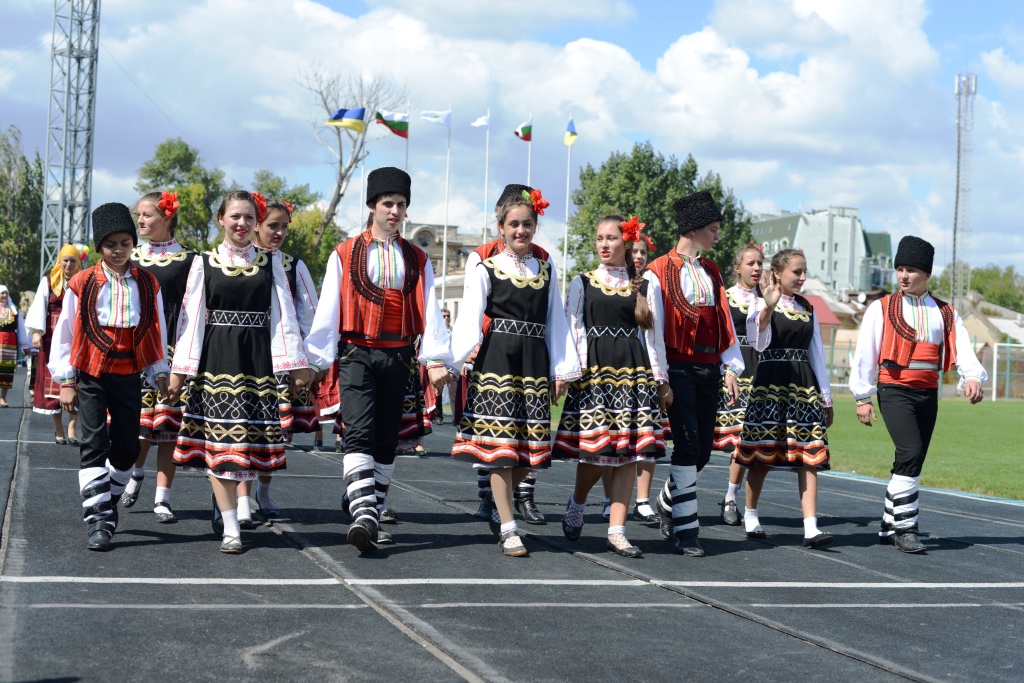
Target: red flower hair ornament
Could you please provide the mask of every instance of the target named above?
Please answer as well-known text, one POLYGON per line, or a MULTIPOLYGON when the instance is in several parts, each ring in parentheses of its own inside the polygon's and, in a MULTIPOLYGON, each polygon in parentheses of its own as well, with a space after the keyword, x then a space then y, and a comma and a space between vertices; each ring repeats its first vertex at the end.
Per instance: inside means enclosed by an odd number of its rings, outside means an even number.
POLYGON ((622 233, 623 240, 626 242, 636 242, 640 237, 640 231, 647 225, 644 223, 640 223, 637 216, 633 215, 627 220, 619 223, 622 233))
POLYGON ((180 207, 180 203, 177 198, 177 191, 173 192, 162 192, 160 201, 158 202, 157 207, 168 218, 172 218, 180 207))
POLYGON ((523 190, 522 195, 524 199, 531 202, 535 213, 539 215, 544 215, 544 209, 550 206, 549 202, 542 198, 542 194, 540 189, 535 189, 531 191, 523 190))
POLYGON ((282 202, 285 206, 290 216, 293 212, 293 205, 289 202, 282 200, 282 202))
POLYGON ((263 223, 267 214, 267 200, 258 191, 252 191, 251 194, 255 203, 257 211, 257 219, 258 223, 263 223))
POLYGON ((752 241, 748 243, 747 247, 749 248, 756 249, 762 256, 763 258, 763 250, 762 246, 752 241))

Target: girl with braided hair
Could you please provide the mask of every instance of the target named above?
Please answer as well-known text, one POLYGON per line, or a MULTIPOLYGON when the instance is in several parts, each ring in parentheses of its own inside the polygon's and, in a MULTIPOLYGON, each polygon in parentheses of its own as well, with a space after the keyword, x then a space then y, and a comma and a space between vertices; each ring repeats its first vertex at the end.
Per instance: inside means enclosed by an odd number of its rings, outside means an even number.
POLYGON ((643 553, 625 538, 625 523, 632 492, 636 463, 654 460, 666 454, 661 424, 661 409, 672 401, 664 359, 663 339, 654 333, 655 319, 661 317, 660 287, 656 278, 646 279, 638 274, 632 258, 627 258, 627 246, 639 239, 639 219, 610 215, 599 220, 595 237, 600 266, 573 279, 568 293, 566 315, 580 362, 581 378, 570 383, 554 446, 554 454, 562 459, 578 461, 574 491, 568 503, 562 524, 564 536, 573 542, 581 536, 586 497, 608 467, 613 469, 609 489, 611 504, 607 549, 624 557, 639 558, 643 553))

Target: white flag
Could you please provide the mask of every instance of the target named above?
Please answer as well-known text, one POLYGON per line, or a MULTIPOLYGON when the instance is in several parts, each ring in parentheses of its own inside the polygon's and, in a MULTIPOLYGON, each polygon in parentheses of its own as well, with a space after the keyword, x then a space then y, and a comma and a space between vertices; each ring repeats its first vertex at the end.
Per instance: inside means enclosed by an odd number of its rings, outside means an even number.
POLYGON ((421 119, 441 125, 448 128, 451 128, 451 110, 445 111, 425 111, 421 112, 421 119))
POLYGON ((476 127, 482 127, 489 128, 489 114, 485 114, 477 119, 471 123, 471 126, 476 127))

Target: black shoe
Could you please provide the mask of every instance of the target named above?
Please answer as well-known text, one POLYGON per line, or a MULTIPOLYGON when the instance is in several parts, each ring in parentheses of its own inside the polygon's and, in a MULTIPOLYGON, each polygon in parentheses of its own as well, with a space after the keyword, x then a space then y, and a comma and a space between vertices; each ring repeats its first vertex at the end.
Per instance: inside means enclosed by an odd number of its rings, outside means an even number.
POLYGON ((55 443, 58 445, 68 445, 69 442, 67 438, 58 436, 55 436, 55 443))
POLYGON ((110 533, 113 534, 117 528, 119 520, 119 513, 117 503, 117 499, 111 499, 111 513, 107 520, 108 525, 110 525, 110 533))
MULTIPOLYGON (((808 548, 819 548, 831 544, 834 539, 833 535, 825 532, 821 532, 812 538, 805 538, 803 541, 803 547, 808 548)), ((920 549, 924 549, 922 545, 920 549)), ((914 553, 918 551, 910 551, 914 553)))
POLYGON ((535 525, 546 525, 547 523, 542 513, 540 513, 534 502, 533 494, 530 494, 518 499, 514 500, 514 506, 516 511, 520 513, 528 524, 535 525))
POLYGON ((490 519, 492 506, 491 500, 489 496, 481 498, 479 507, 473 516, 483 519, 490 519))
POLYGON ((246 518, 238 518, 239 528, 242 530, 253 530, 257 527, 251 516, 246 518))
POLYGON ((607 541, 607 550, 615 553, 621 556, 629 558, 643 558, 643 552, 638 547, 631 545, 624 548, 619 548, 609 541, 607 541))
POLYGON ((377 534, 377 539, 376 543, 378 546, 387 545, 393 545, 395 543, 391 534, 385 531, 378 529, 377 534))
POLYGON ((666 509, 659 495, 657 499, 657 509, 660 516, 660 533, 663 538, 670 541, 674 535, 674 528, 672 520, 671 509, 666 509))
POLYGON ((88 540, 87 549, 95 551, 106 551, 110 549, 111 545, 111 532, 106 529, 98 529, 90 533, 88 540))
POLYGON ((132 507, 136 502, 141 491, 141 483, 144 479, 144 477, 136 478, 133 474, 130 480, 140 482, 139 486, 134 493, 130 493, 126 490, 121 498, 122 505, 127 509, 132 507))
POLYGON ((76 446, 80 446, 81 442, 78 438, 74 437, 70 437, 66 440, 68 445, 76 446))
POLYGON ((766 533, 762 530, 746 532, 746 536, 750 539, 763 540, 767 538, 766 533))
POLYGON ((321 440, 314 440, 313 450, 319 452, 323 451, 323 441, 321 440))
POLYGON ((892 538, 894 543, 899 550, 905 553, 919 553, 925 551, 926 547, 920 540, 916 532, 896 533, 892 538))
POLYGON ((722 508, 721 516, 724 523, 731 526, 736 526, 740 524, 741 518, 737 505, 735 501, 727 501, 723 500, 720 504, 722 508))
POLYGON ((350 526, 347 533, 347 540, 349 544, 355 547, 361 552, 366 553, 376 550, 376 543, 378 536, 377 524, 370 518, 364 517, 353 522, 350 526))
POLYGON ((704 557, 705 553, 696 536, 690 536, 688 537, 677 537, 675 542, 677 551, 684 556, 693 557, 704 557))
POLYGON ((350 502, 346 491, 343 495, 341 500, 341 504, 342 524, 351 524, 353 520, 350 509, 350 502))
POLYGON ((434 424, 444 424, 444 419, 443 415, 438 415, 433 421, 434 424))
POLYGON ((157 522, 163 524, 176 523, 177 519, 169 503, 166 502, 155 505, 154 512, 155 513, 157 522), (166 509, 168 512, 156 512, 160 509, 166 509))
POLYGON ((386 508, 380 512, 380 524, 397 524, 398 522, 397 511, 392 508, 386 508))
POLYGON ((215 497, 212 495, 213 516, 211 520, 211 525, 214 533, 219 537, 223 537, 224 525, 222 516, 215 497))
POLYGON ((633 511, 633 515, 634 519, 642 523, 651 525, 660 524, 662 517, 655 513, 648 515, 641 513, 639 509, 639 504, 635 504, 633 511))
POLYGON ((576 541, 580 538, 584 524, 582 520, 579 526, 572 526, 567 523, 566 518, 569 511, 569 508, 567 504, 566 513, 561 520, 561 524, 564 536, 571 541, 576 541))

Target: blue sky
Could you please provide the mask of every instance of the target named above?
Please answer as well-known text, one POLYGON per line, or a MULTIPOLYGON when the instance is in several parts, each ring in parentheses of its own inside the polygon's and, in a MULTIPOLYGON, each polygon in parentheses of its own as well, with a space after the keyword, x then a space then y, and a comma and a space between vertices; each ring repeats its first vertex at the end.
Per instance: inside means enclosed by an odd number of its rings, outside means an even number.
MULTIPOLYGON (((533 181, 552 202, 540 239, 553 246, 559 239, 565 207, 566 151, 560 141, 570 111, 581 136, 572 151, 574 169, 648 139, 667 156, 693 154, 703 170, 716 170, 752 212, 821 208, 831 204, 858 207, 868 229, 921 235, 937 243, 939 263, 949 258, 955 177, 954 74, 967 68, 978 74, 972 207, 974 263, 1019 264, 1024 248, 1018 217, 1024 215, 1016 180, 1024 169, 1024 11, 1018 3, 966 3, 949 0, 853 0, 822 3, 811 0, 705 0, 670 2, 615 0, 521 0, 517 3, 402 0, 327 1, 297 0, 184 0, 171 6, 146 0, 103 0, 95 160, 94 199, 132 202, 135 173, 161 140, 182 135, 234 181, 245 184, 262 167, 326 193, 331 161, 310 131, 319 115, 295 77, 315 62, 344 74, 379 74, 409 88, 413 111, 410 156, 416 197, 410 210, 414 220, 440 222, 443 218, 445 131, 416 119, 418 111, 454 106, 450 222, 477 231, 483 214, 483 133, 467 124, 492 108, 490 197, 505 183, 525 181, 526 148, 510 131, 534 112, 533 181)), ((0 124, 20 127, 26 150, 44 150, 52 1, 8 0, 0 11, 0 124)), ((404 143, 376 126, 368 166, 404 164, 404 143)), ((341 221, 354 222, 361 211, 355 188, 343 204, 341 221)))

